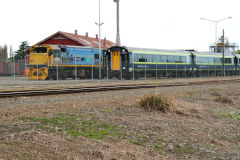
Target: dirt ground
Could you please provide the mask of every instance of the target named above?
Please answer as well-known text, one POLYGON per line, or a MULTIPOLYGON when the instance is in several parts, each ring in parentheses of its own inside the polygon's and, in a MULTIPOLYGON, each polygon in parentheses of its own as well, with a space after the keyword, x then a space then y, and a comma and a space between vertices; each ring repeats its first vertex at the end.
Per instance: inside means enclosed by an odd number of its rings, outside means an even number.
POLYGON ((0 160, 13 159, 38 159, 109 160, 148 160, 171 159, 240 159, 240 82, 229 84, 218 84, 178 87, 116 91, 59 95, 28 97, 8 98, 0 99, 0 160), (177 106, 178 113, 163 113, 159 111, 147 111, 139 107, 139 100, 143 95, 159 94, 166 96, 177 106))
POLYGON ((30 80, 23 77, 16 77, 15 79, 10 77, 0 77, 0 92, 3 91, 9 91, 28 90, 49 89, 71 88, 77 87, 98 86, 106 85, 127 84, 136 84, 134 83, 143 84, 157 84, 155 83, 162 84, 168 83, 189 82, 194 82, 198 81, 200 82, 212 80, 240 80, 239 76, 235 76, 230 77, 224 77, 192 78, 170 78, 166 79, 166 78, 159 79, 149 78, 145 80, 140 79, 136 80, 126 80, 108 79, 99 80, 95 79, 91 80, 84 79, 70 80, 71 79, 65 80, 41 80, 43 81, 30 80))

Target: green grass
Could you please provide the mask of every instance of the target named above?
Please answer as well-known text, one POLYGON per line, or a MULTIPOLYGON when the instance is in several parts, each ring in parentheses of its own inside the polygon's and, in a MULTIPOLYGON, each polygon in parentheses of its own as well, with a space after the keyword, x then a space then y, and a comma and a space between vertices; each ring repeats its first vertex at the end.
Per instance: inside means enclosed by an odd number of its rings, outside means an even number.
POLYGON ((240 120, 240 112, 228 112, 226 113, 222 113, 221 112, 220 117, 225 118, 227 118, 235 120, 240 120))
POLYGON ((240 146, 237 146, 237 149, 240 153, 240 146))
POLYGON ((155 145, 155 148, 161 153, 163 153, 163 150, 165 146, 164 144, 157 144, 159 145, 155 145))
POLYGON ((215 88, 212 88, 208 89, 208 91, 213 92, 215 92, 219 90, 220 89, 215 88))
POLYGON ((196 155, 199 155, 200 154, 200 150, 198 148, 194 148, 192 145, 188 144, 183 144, 185 145, 178 145, 174 146, 176 147, 176 152, 179 153, 186 155, 187 154, 194 155, 192 154, 196 155))
POLYGON ((24 116, 19 118, 20 120, 27 121, 31 121, 36 122, 38 128, 41 128, 50 132, 54 132, 71 135, 72 136, 83 136, 89 138, 103 139, 106 136, 114 136, 118 135, 118 132, 115 132, 115 127, 112 126, 94 118, 86 120, 80 115, 70 115, 58 114, 51 117, 30 117, 24 116))
POLYGON ((157 141, 163 142, 165 140, 161 137, 156 138, 157 141))
POLYGON ((107 113, 111 113, 114 112, 110 109, 105 109, 101 111, 103 111, 103 112, 107 113))

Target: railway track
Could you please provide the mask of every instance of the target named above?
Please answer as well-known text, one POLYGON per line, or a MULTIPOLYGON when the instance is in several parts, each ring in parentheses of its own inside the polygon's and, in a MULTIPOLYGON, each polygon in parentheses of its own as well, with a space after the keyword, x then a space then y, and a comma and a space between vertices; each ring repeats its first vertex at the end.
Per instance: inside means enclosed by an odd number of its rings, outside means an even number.
POLYGON ((157 84, 133 84, 127 85, 121 84, 123 85, 99 86, 84 87, 74 88, 54 89, 35 90, 31 90, 13 91, 8 91, 0 92, 0 98, 12 97, 27 96, 49 95, 54 94, 66 94, 71 93, 90 92, 106 91, 117 90, 136 89, 144 88, 148 88, 165 87, 184 86, 197 85, 217 84, 227 83, 240 82, 240 79, 234 79, 232 80, 212 80, 208 81, 188 82, 175 83, 157 84))

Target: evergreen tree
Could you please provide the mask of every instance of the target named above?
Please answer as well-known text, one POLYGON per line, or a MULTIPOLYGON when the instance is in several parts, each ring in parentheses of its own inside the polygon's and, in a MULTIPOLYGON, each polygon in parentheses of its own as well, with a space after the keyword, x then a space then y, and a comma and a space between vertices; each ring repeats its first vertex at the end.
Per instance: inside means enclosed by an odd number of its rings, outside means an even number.
POLYGON ((26 56, 26 51, 29 47, 29 46, 27 41, 24 41, 20 43, 22 44, 18 47, 20 48, 14 53, 17 53, 15 57, 15 59, 24 59, 26 56))

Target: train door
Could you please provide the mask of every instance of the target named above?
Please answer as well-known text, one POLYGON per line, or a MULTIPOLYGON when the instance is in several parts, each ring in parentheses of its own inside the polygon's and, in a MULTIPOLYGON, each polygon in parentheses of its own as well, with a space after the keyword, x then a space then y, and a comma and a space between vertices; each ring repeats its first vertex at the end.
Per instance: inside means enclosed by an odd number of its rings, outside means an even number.
POLYGON ((236 76, 238 69, 238 63, 239 65, 238 57, 236 56, 234 56, 234 69, 235 73, 234 73, 236 76))
POLYGON ((113 51, 111 56, 111 60, 112 64, 111 62, 111 67, 113 71, 117 71, 118 70, 119 72, 120 68, 120 52, 118 51, 113 51))
POLYGON ((122 75, 121 74, 122 78, 130 79, 129 66, 129 62, 130 64, 129 60, 129 56, 128 52, 123 51, 122 53, 121 51, 121 59, 120 57, 121 61, 121 71, 120 71, 122 75))
POLYGON ((197 72, 196 74, 196 55, 193 55, 192 52, 190 56, 191 68, 191 74, 193 77, 196 76, 197 72))

